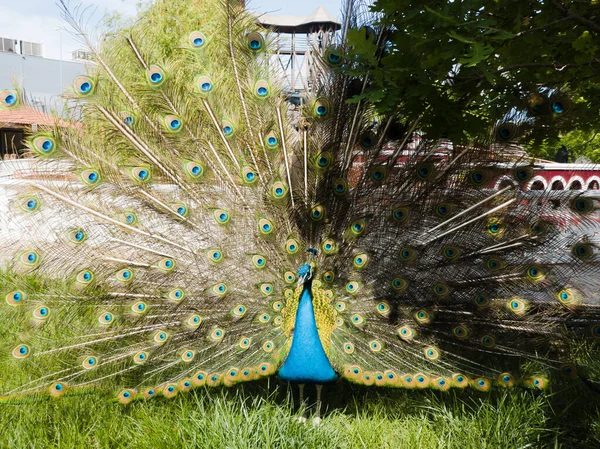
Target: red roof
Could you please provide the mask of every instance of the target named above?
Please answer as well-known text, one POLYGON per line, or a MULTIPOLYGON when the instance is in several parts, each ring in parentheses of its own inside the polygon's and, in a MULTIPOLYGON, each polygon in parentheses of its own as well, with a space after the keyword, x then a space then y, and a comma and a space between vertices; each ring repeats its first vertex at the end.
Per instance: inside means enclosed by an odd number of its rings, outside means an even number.
POLYGON ((47 126, 55 126, 55 125, 63 127, 74 126, 78 126, 78 124, 70 123, 63 120, 40 111, 29 106, 19 106, 15 108, 5 109, 0 109, 0 124, 36 125, 47 126))

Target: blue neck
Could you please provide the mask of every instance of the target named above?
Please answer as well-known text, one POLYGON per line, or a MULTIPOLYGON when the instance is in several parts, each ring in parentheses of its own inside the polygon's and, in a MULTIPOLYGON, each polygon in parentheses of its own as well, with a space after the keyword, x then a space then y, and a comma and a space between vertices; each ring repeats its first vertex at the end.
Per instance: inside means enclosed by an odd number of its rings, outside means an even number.
POLYGON ((316 383, 321 384, 335 381, 339 377, 332 367, 320 341, 316 324, 312 302, 311 283, 305 282, 304 287, 297 310, 294 332, 290 352, 278 372, 279 378, 293 383, 316 383))

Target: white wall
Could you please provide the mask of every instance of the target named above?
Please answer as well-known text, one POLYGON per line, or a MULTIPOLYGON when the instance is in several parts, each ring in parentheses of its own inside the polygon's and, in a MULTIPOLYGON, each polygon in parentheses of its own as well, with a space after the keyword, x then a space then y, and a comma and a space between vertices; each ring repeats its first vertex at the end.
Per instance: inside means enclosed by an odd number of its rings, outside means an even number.
POLYGON ((59 100, 58 96, 63 92, 65 88, 70 86, 75 77, 86 73, 86 67, 83 63, 74 61, 63 61, 0 51, 0 89, 13 89, 15 81, 25 89, 29 98, 40 102, 50 108, 54 108, 59 100))

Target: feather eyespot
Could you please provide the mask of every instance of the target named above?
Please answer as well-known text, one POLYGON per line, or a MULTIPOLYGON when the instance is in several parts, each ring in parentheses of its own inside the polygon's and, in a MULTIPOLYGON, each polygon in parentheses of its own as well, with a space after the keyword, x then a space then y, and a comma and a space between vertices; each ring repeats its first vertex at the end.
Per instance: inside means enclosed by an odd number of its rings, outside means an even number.
POLYGON ((223 225, 225 225, 229 223, 231 217, 228 211, 223 209, 217 209, 213 211, 213 216, 218 224, 223 225))
POLYGON ((262 50, 264 46, 264 39, 262 35, 258 33, 249 33, 246 38, 247 38, 247 45, 249 49, 253 52, 257 52, 262 50))
POLYGON ((365 269, 369 261, 369 258, 368 254, 364 253, 359 253, 361 254, 357 254, 354 258, 354 268, 362 270, 363 269, 365 269))
POLYGON ((48 156, 52 154, 57 150, 57 146, 56 142, 52 136, 45 134, 38 134, 31 139, 31 146, 35 153, 40 156, 48 156))
POLYGON ((213 90, 214 86, 213 82, 211 78, 207 76, 198 76, 195 81, 195 91, 203 96, 201 97, 206 97, 213 90))
POLYGON ((523 183, 529 181, 534 175, 534 171, 532 167, 530 166, 522 166, 520 167, 515 167, 513 170, 513 178, 519 183, 523 183))
POLYGON ((379 352, 381 351, 383 347, 382 343, 376 340, 371 340, 373 341, 369 342, 369 347, 372 352, 379 352))
POLYGON ((249 337, 243 337, 239 340, 238 344, 239 348, 245 350, 249 348, 251 344, 252 339, 249 337))
POLYGON ((333 161, 333 155, 330 151, 325 151, 318 154, 315 159, 315 168, 316 168, 320 170, 327 170, 331 165, 333 161))
POLYGON ((25 212, 34 212, 40 209, 41 203, 40 198, 36 195, 30 195, 22 197, 18 201, 18 205, 21 210, 25 212))
POLYGON ((459 325, 453 328, 453 334, 457 339, 462 340, 467 339, 469 336, 469 332, 467 327, 463 325, 459 325))
POLYGON ((348 184, 346 180, 342 178, 337 178, 334 183, 333 190, 334 188, 334 193, 339 196, 345 195, 348 191, 348 184))
POLYGON ((325 53, 325 61, 326 61, 328 65, 333 66, 335 67, 340 65, 342 61, 342 55, 340 51, 334 48, 328 48, 325 53))
POLYGON ((391 310, 390 307, 389 303, 386 301, 382 301, 377 304, 376 309, 379 314, 385 317, 389 316, 391 310))
POLYGON ((21 305, 25 298, 25 294, 20 290, 16 290, 9 293, 5 296, 5 301, 6 301, 8 305, 15 306, 21 305))
POLYGON ((167 332, 163 331, 158 331, 154 334, 153 341, 158 344, 162 344, 166 342, 168 340, 169 336, 167 332))
POLYGON ((360 284, 356 281, 351 281, 346 284, 346 291, 351 294, 356 294, 360 288, 360 284))
POLYGON ((469 379, 465 375, 458 373, 456 373, 452 375, 452 382, 454 386, 459 388, 463 388, 467 387, 469 383, 469 379))
POLYGON ((322 244, 321 246, 324 254, 327 255, 333 254, 336 252, 337 248, 336 242, 332 239, 326 239, 322 244))
POLYGON ((255 268, 262 269, 266 268, 267 264, 267 261, 264 255, 253 255, 251 259, 252 263, 255 268))
POLYGON ((531 280, 537 282, 544 280, 546 275, 544 269, 541 267, 536 265, 532 265, 527 268, 526 273, 527 277, 531 280))
POLYGON ((14 358, 21 359, 28 357, 31 353, 30 347, 29 346, 24 344, 21 344, 17 346, 12 350, 12 355, 14 358))
POLYGON ((414 170, 417 180, 422 181, 428 181, 432 179, 435 174, 435 167, 432 163, 428 163, 424 162, 425 163, 420 163, 415 166, 414 170))
POLYGON ((496 128, 496 135, 499 141, 503 141, 506 142, 514 139, 517 135, 517 127, 514 123, 510 122, 505 122, 497 125, 496 128))
POLYGON ((198 31, 193 31, 188 37, 188 41, 192 49, 201 49, 205 47, 207 42, 206 36, 202 33, 198 31))
POLYGON ((73 83, 74 89, 77 95, 81 97, 89 96, 94 93, 95 87, 95 82, 90 77, 86 76, 79 76, 75 78, 73 83))
POLYGON ((322 276, 323 281, 327 283, 331 283, 334 281, 335 277, 335 275, 333 271, 329 270, 325 272, 324 272, 322 276))
POLYGON ((149 85, 158 87, 164 83, 166 79, 166 74, 163 69, 156 65, 150 65, 146 71, 146 79, 149 85))
POLYGON ((312 221, 317 222, 321 222, 325 217, 325 207, 322 205, 317 205, 312 208, 310 212, 310 217, 312 221))
POLYGON ((571 207, 574 211, 579 213, 586 214, 594 210, 595 208, 595 204, 593 199, 589 198, 582 197, 578 197, 571 201, 571 207))
POLYGON ((46 306, 38 306, 33 312, 33 316, 36 320, 43 321, 47 320, 50 315, 50 309, 46 306))
POLYGON ((184 299, 185 294, 183 290, 177 288, 172 290, 167 293, 167 299, 174 302, 179 302, 184 299))
POLYGON ((186 323, 187 326, 194 329, 199 327, 200 326, 202 322, 202 318, 200 315, 196 314, 192 314, 187 318, 186 323))
POLYGON ((263 218, 258 221, 258 226, 259 234, 262 236, 267 236, 272 234, 274 230, 274 226, 271 220, 264 218, 263 218))
POLYGON ((255 171, 254 171, 249 167, 244 167, 241 174, 243 182, 247 185, 251 185, 255 184, 258 178, 258 177, 255 171))
POLYGON ((233 123, 227 120, 223 120, 221 123, 221 128, 222 132, 225 137, 226 138, 230 138, 234 136, 236 129, 233 123))
POLYGON ((253 92, 255 96, 259 99, 264 99, 270 96, 271 91, 271 87, 269 83, 265 80, 259 80, 255 83, 254 87, 253 92))
POLYGON ((287 187, 280 181, 274 183, 271 189, 272 197, 276 200, 278 200, 284 198, 287 193, 287 187))
POLYGON ((131 308, 132 312, 139 315, 145 313, 147 310, 147 304, 142 301, 138 301, 133 304, 132 304, 131 308))
POLYGON ((247 309, 244 305, 240 304, 237 304, 231 311, 232 314, 234 318, 239 319, 246 315, 247 309))
POLYGON ((101 176, 98 170, 91 168, 89 169, 83 170, 80 174, 81 179, 86 185, 90 186, 94 186, 100 183, 101 179, 101 176))
POLYGON ((111 324, 114 320, 114 316, 112 313, 108 312, 102 312, 98 317, 98 321, 100 324, 107 325, 111 324))
POLYGON ((416 320, 418 324, 429 324, 432 320, 432 316, 425 310, 419 310, 414 314, 415 320, 416 320))
POLYGON ((313 105, 313 116, 318 119, 322 119, 328 116, 330 112, 330 104, 328 100, 324 98, 318 98, 313 105))
POLYGON ((134 276, 133 271, 127 268, 125 268, 118 271, 115 276, 117 281, 124 283, 127 283, 132 281, 134 276))
POLYGON ((491 387, 491 383, 489 379, 483 378, 477 378, 479 379, 474 379, 472 384, 475 389, 485 392, 485 391, 489 391, 491 387))
POLYGON ((478 168, 471 171, 468 175, 467 179, 470 185, 474 187, 482 187, 486 185, 489 181, 491 175, 489 171, 482 168, 478 168))
POLYGON ((508 301, 506 305, 509 311, 513 312, 516 316, 524 316, 527 312, 528 307, 528 303, 523 300, 519 298, 513 298, 508 301))
POLYGON ((135 364, 141 364, 145 363, 148 359, 149 357, 149 353, 145 351, 140 351, 135 353, 133 359, 135 364))
POLYGON ((486 335, 482 337, 481 340, 482 345, 488 348, 491 348, 495 346, 495 338, 489 335, 486 335))
POLYGON ((228 290, 228 287, 223 283, 218 283, 211 288, 212 292, 218 296, 222 296, 226 294, 228 290))
POLYGON ((267 323, 270 321, 271 317, 269 314, 265 313, 263 313, 258 317, 258 321, 261 323, 267 323))
POLYGON ((1 90, 0 95, 1 105, 6 108, 11 108, 16 107, 19 103, 19 98, 18 94, 14 91, 8 90, 1 90))
POLYGON ((416 335, 416 334, 415 330, 408 326, 403 326, 398 329, 398 334, 401 339, 409 342, 413 340, 416 335))
POLYGON ((295 282, 296 280, 296 275, 294 272, 290 271, 286 271, 284 274, 284 282, 288 284, 291 284, 295 282))
POLYGON ((59 397, 63 395, 67 389, 67 384, 63 382, 55 382, 50 386, 49 390, 51 396, 55 398, 59 397))
POLYGON ((403 262, 411 262, 415 257, 415 252, 412 248, 404 247, 406 248, 401 248, 400 253, 400 257, 403 262))
POLYGON ((276 135, 273 131, 272 131, 267 134, 265 138, 267 146, 272 149, 274 149, 278 148, 279 144, 279 140, 276 135))
POLYGON ((376 166, 370 169, 370 178, 373 182, 377 183, 381 183, 382 182, 386 179, 388 174, 388 170, 387 167, 380 165, 381 166, 376 166))
POLYGON ((19 256, 18 261, 26 270, 30 270, 35 268, 40 264, 41 258, 37 251, 29 250, 31 251, 26 251, 19 256))
POLYGON ((87 370, 89 370, 97 367, 98 365, 98 358, 94 356, 88 356, 83 359, 82 364, 83 368, 87 370))
POLYGON ((424 349, 425 353, 425 357, 430 360, 437 360, 440 356, 438 349, 434 347, 428 347, 424 349))
POLYGON ((352 324, 357 327, 360 327, 365 324, 366 320, 365 319, 362 315, 358 314, 354 314, 353 316, 352 314, 351 320, 352 324))

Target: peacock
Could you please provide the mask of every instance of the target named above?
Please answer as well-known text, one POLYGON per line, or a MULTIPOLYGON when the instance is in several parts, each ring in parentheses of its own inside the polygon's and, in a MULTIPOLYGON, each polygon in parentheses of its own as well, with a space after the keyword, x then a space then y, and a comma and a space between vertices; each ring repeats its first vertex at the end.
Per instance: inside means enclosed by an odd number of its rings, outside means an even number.
MULTIPOLYGON (((94 57, 95 65, 64 94, 68 118, 34 132, 27 138, 27 159, 3 167, 7 212, 1 216, 0 356, 5 368, 0 376, 0 396, 4 401, 41 393, 57 397, 100 386, 114 389, 116 401, 126 404, 159 396, 170 398, 194 388, 230 386, 271 376, 299 386, 301 403, 305 384, 317 385, 317 421, 322 384, 345 381, 374 387, 488 390, 516 386, 543 390, 552 380, 582 375, 571 346, 577 341, 594 346, 600 337, 598 249, 598 191, 538 191, 525 189, 539 167, 521 148, 518 138, 532 120, 558 121, 576 106, 560 88, 531 92, 527 110, 494 122, 466 147, 428 139, 415 122, 408 127, 401 117, 381 115, 367 101, 347 101, 368 87, 369 81, 344 68, 352 65, 352 50, 341 36, 317 56, 315 83, 296 105, 288 101, 280 70, 272 64, 273 36, 236 0, 190 2, 193 18, 173 18, 178 38, 164 40, 150 17, 95 41, 82 24, 82 14, 60 1, 64 16, 94 57)), ((360 28, 377 39, 385 29, 363 23, 364 12, 349 2, 341 29, 360 28)), ((1 107, 15 109, 27 104, 27 94, 17 86, 0 92, 1 107)), ((177 14, 166 7, 160 14, 177 14)))

